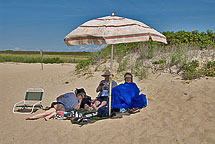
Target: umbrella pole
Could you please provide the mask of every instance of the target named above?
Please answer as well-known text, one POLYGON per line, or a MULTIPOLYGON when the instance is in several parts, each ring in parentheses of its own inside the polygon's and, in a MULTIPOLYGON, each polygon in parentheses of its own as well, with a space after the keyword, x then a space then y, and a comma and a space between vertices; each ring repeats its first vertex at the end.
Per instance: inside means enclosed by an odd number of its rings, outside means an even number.
POLYGON ((110 78, 110 84, 109 97, 109 116, 111 116, 111 99, 112 85, 112 71, 113 57, 113 45, 112 43, 111 52, 111 57, 110 70, 111 75, 110 78))
POLYGON ((113 60, 113 45, 112 43, 111 52, 111 59, 110 68, 110 72, 112 72, 112 68, 113 60))

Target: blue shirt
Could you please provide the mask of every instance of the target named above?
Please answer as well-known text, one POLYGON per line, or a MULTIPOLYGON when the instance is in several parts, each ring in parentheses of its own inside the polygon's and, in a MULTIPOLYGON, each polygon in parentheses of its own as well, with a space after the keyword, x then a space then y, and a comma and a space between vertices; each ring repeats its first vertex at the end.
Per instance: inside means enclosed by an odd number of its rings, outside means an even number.
MULTIPOLYGON (((102 84, 101 83, 109 86, 109 88, 104 88, 103 90, 101 85, 98 86, 97 90, 98 88, 102 90, 100 92, 98 96, 98 97, 103 96, 109 96, 108 93, 109 95, 110 82, 108 82, 104 80, 103 80, 99 83, 102 84), (99 88, 99 87, 100 87, 101 88, 99 88)), ((116 85, 117 87, 117 84, 113 79, 112 82, 112 87, 113 89, 116 85)))
POLYGON ((78 104, 78 100, 76 96, 73 92, 69 92, 71 93, 67 93, 63 94, 63 97, 57 99, 57 102, 59 102, 63 104, 65 108, 66 112, 67 111, 74 109, 74 106, 75 108, 78 104))

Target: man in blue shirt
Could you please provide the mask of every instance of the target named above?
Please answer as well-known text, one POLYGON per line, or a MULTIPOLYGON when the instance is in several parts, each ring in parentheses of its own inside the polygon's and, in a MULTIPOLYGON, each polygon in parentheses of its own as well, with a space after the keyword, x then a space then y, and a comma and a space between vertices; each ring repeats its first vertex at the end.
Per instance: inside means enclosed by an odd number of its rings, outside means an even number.
POLYGON ((52 102, 51 107, 50 109, 44 112, 43 113, 28 117, 28 118, 25 119, 28 120, 34 120, 38 119, 43 118, 47 121, 49 119, 55 116, 56 115, 56 111, 69 111, 73 109, 77 110, 80 109, 81 103, 83 98, 83 94, 81 93, 75 95, 73 92, 69 92, 71 93, 66 93, 57 97, 56 100, 57 101, 52 102))

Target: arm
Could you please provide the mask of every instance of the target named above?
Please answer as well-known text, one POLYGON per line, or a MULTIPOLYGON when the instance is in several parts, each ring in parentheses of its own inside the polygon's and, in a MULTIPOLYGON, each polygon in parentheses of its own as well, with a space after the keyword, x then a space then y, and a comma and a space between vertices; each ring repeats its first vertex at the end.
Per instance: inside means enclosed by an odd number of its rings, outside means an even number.
POLYGON ((64 95, 61 95, 57 97, 56 100, 58 100, 64 97, 64 95))
POLYGON ((102 82, 102 80, 96 90, 97 93, 102 91, 102 88, 104 84, 102 82))
POLYGON ((79 99, 78 102, 77 106, 74 107, 75 111, 76 110, 80 109, 80 104, 81 106, 82 99, 79 99))
POLYGON ((79 104, 75 107, 73 108, 76 110, 80 109, 80 107, 81 103, 77 103, 79 104))

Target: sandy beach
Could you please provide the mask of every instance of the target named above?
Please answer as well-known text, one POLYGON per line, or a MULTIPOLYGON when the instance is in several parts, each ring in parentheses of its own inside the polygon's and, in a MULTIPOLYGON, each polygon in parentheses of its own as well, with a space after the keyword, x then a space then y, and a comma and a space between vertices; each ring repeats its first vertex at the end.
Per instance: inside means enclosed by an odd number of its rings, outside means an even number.
MULTIPOLYGON (((166 73, 148 75, 148 78, 140 81, 135 77, 135 81, 139 87, 147 96, 148 102, 148 106, 138 113, 118 119, 109 119, 98 121, 92 124, 85 125, 82 127, 73 124, 67 120, 53 120, 45 121, 43 119, 32 121, 26 121, 25 118, 29 115, 12 114, 13 105, 17 102, 24 99, 26 89, 32 87, 40 87, 45 89, 42 105, 46 108, 58 95, 83 87, 86 89, 88 95, 94 98, 97 96, 95 90, 97 85, 102 78, 101 76, 102 72, 96 72, 92 77, 84 76, 80 77, 75 74, 75 64, 48 64, 44 65, 44 70, 41 70, 41 64, 28 64, 0 63, 0 90, 1 94, 0 109, 1 119, 0 128, 0 144, 18 144, 25 143, 32 144, 37 143, 46 144, 65 143, 82 144, 80 143, 97 144, 105 143, 120 144, 122 143, 127 144, 157 144, 155 143, 164 144, 215 144, 215 78, 207 77, 192 81, 183 81, 179 76, 166 73)), ((35 114, 43 112, 43 110, 38 110, 35 114)))

